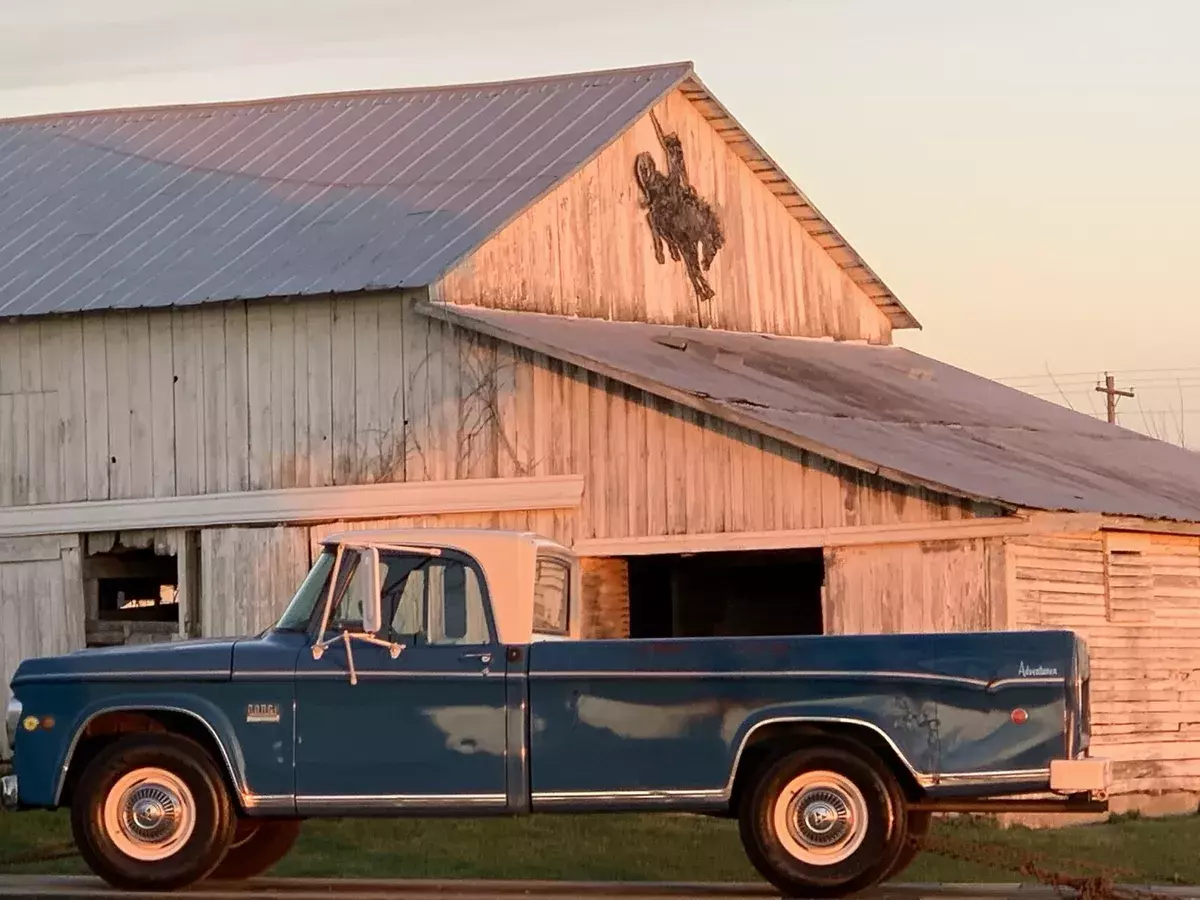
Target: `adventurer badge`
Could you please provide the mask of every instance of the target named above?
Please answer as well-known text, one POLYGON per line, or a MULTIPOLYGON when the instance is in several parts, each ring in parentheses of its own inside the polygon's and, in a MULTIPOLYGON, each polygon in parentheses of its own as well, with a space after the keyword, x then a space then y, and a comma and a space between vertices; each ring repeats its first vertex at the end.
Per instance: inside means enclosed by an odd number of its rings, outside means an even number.
POLYGON ((1057 668, 1044 666, 1029 667, 1021 660, 1018 670, 1018 674, 1022 677, 1055 677, 1059 674, 1057 668))
POLYGON ((280 722, 279 707, 275 704, 249 704, 247 707, 246 719, 247 723, 262 724, 271 724, 280 722))

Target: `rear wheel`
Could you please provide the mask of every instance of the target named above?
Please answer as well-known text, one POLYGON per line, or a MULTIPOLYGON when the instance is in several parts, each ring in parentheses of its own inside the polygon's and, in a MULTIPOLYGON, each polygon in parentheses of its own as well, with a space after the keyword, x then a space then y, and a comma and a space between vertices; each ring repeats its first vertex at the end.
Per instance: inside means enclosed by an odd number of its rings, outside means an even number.
POLYGON ((841 897, 872 887, 886 878, 904 850, 907 832, 904 797, 894 776, 866 750, 859 752, 839 746, 805 748, 788 753, 769 766, 743 798, 739 818, 742 841, 750 861, 769 882, 786 895, 819 898, 841 897))
POLYGON ((238 822, 232 843, 223 859, 209 876, 210 880, 243 880, 253 878, 263 874, 285 857, 294 845, 300 832, 301 819, 255 819, 243 818, 238 822))
POLYGON ((121 738, 101 751, 87 766, 75 790, 71 813, 72 830, 80 855, 95 874, 117 889, 171 891, 201 880, 219 863, 231 840, 234 821, 232 804, 218 771, 206 751, 194 742, 174 735, 145 734, 121 738))

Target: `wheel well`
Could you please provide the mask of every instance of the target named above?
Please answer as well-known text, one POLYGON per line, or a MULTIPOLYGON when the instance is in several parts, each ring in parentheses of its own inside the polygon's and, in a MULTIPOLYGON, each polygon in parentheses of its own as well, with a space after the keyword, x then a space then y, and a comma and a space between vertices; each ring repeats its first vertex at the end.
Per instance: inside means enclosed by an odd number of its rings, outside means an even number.
POLYGON ((146 709, 142 710, 122 710, 103 713, 88 721, 78 739, 70 760, 58 805, 62 807, 71 805, 74 790, 82 774, 91 762, 104 748, 120 738, 129 734, 156 733, 170 734, 189 739, 200 746, 210 757, 235 802, 240 804, 240 795, 232 781, 225 757, 212 733, 201 720, 190 714, 168 710, 146 709))
POLYGON ((753 786, 757 775, 780 756, 803 746, 820 745, 837 745, 856 753, 877 758, 894 776, 908 800, 918 800, 924 792, 911 771, 888 741, 880 734, 868 726, 851 723, 821 722, 781 722, 764 726, 753 731, 744 746, 735 772, 729 813, 736 816, 744 793, 753 786))

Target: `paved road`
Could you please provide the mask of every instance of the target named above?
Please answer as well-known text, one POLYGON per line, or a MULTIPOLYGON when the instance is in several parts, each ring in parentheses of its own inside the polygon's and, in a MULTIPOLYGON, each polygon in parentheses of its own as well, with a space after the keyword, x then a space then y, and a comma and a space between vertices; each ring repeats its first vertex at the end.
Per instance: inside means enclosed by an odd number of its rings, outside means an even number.
MULTIPOLYGON (((658 884, 571 882, 515 882, 288 879, 262 879, 240 885, 208 884, 176 894, 123 894, 92 878, 55 876, 0 876, 0 898, 78 898, 82 900, 136 896, 148 900, 167 897, 200 900, 328 900, 333 896, 365 900, 492 900, 509 897, 523 897, 532 900, 576 900, 580 898, 620 898, 624 900, 664 900, 668 898, 696 898, 700 900, 740 900, 778 896, 764 885, 658 884)), ((1051 900, 1057 896, 1051 889, 1011 884, 984 885, 893 885, 861 895, 862 900, 1051 900)), ((1200 888, 1155 888, 1183 900, 1200 900, 1200 888)))

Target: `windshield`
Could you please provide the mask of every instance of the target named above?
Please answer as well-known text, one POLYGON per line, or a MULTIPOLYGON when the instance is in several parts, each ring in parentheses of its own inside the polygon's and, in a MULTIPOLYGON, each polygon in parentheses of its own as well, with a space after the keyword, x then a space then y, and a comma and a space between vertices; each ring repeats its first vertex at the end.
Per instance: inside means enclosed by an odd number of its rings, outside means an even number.
POLYGON ((336 554, 331 549, 325 549, 319 556, 305 579, 275 626, 275 630, 288 631, 303 631, 307 629, 317 605, 323 600, 328 579, 334 563, 336 554))

